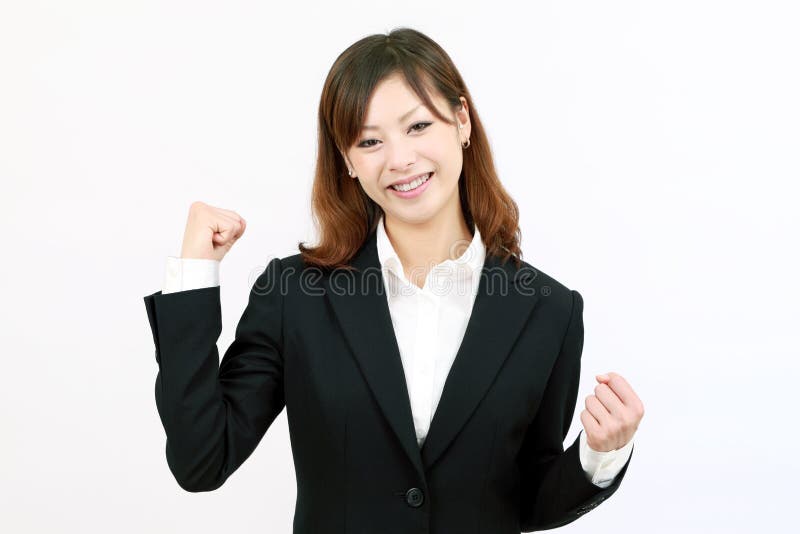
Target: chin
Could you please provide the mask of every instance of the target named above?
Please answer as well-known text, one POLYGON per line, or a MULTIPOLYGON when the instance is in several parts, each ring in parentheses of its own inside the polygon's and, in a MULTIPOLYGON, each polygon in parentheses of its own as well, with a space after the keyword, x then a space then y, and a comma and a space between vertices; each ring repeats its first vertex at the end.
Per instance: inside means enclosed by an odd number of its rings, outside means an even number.
POLYGON ((417 206, 419 207, 402 210, 397 210, 385 211, 385 217, 389 217, 403 222, 409 224, 424 224, 436 218, 437 215, 440 211, 440 209, 433 209, 417 206))

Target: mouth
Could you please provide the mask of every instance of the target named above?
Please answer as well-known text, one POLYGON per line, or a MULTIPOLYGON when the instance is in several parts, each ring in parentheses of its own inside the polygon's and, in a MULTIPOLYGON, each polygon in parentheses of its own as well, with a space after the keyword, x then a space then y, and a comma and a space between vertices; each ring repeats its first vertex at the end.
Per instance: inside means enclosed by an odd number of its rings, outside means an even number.
POLYGON ((391 189, 395 191, 402 192, 407 192, 412 191, 416 189, 429 181, 433 176, 434 172, 430 172, 419 177, 405 184, 391 185, 386 188, 391 189))

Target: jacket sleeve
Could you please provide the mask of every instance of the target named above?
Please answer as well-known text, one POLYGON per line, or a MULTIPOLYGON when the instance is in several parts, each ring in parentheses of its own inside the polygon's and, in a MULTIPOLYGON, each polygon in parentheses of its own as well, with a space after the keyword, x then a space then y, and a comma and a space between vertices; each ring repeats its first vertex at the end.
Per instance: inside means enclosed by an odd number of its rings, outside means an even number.
POLYGON ((248 458, 285 405, 283 385, 283 299, 280 284, 281 260, 274 258, 252 286, 248 303, 236 328, 235 338, 220 361, 216 344, 222 328, 219 286, 194 289, 165 294, 162 291, 143 297, 155 345, 155 355, 158 368, 155 384, 156 406, 166 434, 166 458, 169 467, 179 485, 188 492, 215 491, 248 458))
POLYGON ((575 411, 580 379, 581 357, 584 338, 583 313, 583 299, 578 291, 571 290, 572 306, 566 333, 557 359, 552 370, 536 416, 527 429, 518 457, 521 485, 520 526, 523 533, 555 528, 570 523, 600 504, 618 489, 630 462, 630 457, 609 487, 603 489, 592 483, 583 468, 579 457, 580 434, 565 451, 563 445, 575 411))

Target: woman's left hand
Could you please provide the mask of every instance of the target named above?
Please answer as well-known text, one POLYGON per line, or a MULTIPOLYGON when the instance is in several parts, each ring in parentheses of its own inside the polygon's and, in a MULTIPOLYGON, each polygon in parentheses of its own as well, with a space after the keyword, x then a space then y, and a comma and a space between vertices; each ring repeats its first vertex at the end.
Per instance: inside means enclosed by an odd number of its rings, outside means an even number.
POLYGON ((625 379, 619 374, 610 372, 604 375, 597 375, 596 379, 600 382, 595 388, 595 394, 587 397, 585 402, 586 408, 580 414, 589 447, 597 452, 606 452, 618 449, 626 445, 633 437, 644 414, 644 408, 642 402, 625 379))

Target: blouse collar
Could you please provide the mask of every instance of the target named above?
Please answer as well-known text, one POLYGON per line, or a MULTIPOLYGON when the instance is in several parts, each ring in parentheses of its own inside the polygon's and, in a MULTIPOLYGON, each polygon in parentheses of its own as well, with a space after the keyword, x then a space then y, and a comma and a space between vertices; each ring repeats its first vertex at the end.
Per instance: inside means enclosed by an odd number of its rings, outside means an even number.
MULTIPOLYGON (((427 276, 449 277, 454 279, 468 277, 477 278, 484 264, 486 251, 478 228, 475 224, 473 238, 466 250, 457 259, 447 259, 433 267, 427 276)), ((378 255, 382 270, 391 272, 400 279, 409 283, 403 271, 402 265, 396 252, 387 235, 384 224, 384 216, 381 214, 376 233, 378 255)))

